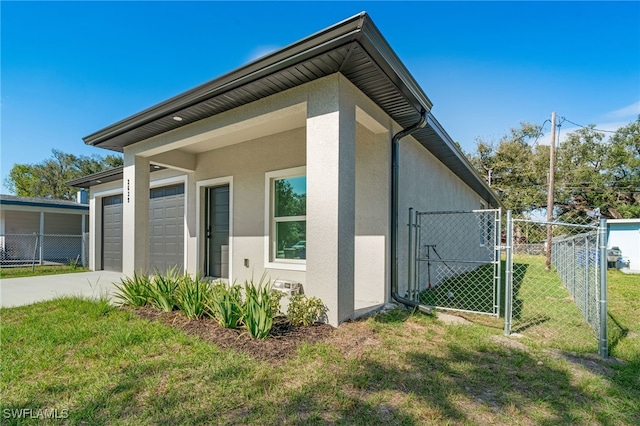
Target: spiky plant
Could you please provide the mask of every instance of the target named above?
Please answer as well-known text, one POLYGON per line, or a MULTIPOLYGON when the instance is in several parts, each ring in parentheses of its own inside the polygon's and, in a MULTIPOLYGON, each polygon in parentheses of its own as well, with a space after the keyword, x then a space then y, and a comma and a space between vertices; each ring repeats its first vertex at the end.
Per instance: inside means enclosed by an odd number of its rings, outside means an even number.
POLYGON ((274 314, 271 301, 272 299, 272 287, 270 281, 266 281, 264 273, 257 286, 253 280, 245 281, 245 301, 243 307, 243 323, 249 334, 254 338, 263 339, 267 338, 273 325, 273 318, 274 314))
POLYGON ((242 318, 242 303, 241 288, 238 286, 220 282, 212 285, 209 292, 209 296, 205 304, 208 313, 221 327, 228 328, 236 328, 240 325, 242 318))
POLYGON ((207 310, 207 303, 212 296, 212 287, 209 281, 204 280, 198 275, 193 278, 186 274, 179 282, 176 294, 176 305, 187 317, 193 319, 202 317, 207 310))
POLYGON ((145 274, 134 273, 133 278, 127 277, 121 278, 121 284, 114 284, 117 290, 114 297, 121 306, 143 307, 149 303, 150 295, 150 288, 151 284, 149 276, 145 274))

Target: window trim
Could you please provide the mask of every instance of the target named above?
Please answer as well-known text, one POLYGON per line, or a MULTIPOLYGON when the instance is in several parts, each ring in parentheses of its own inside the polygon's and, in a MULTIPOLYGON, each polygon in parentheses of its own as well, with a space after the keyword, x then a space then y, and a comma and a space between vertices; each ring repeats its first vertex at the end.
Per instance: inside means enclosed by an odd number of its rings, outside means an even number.
MULTIPOLYGON (((273 248, 275 233, 275 207, 274 203, 275 197, 275 187, 273 184, 274 180, 302 176, 306 176, 306 166, 300 166, 291 168, 272 171, 265 173, 265 211, 264 222, 265 226, 264 241, 264 268, 300 271, 306 271, 306 259, 276 259, 273 255, 273 248)), ((306 220, 306 215, 304 216, 292 216, 282 217, 278 222, 284 222, 306 220)))

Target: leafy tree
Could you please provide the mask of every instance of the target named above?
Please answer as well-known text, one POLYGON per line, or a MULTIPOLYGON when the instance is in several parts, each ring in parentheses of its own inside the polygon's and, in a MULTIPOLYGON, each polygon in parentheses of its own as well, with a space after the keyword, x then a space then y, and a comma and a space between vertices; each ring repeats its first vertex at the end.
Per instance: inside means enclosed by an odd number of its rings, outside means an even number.
POLYGON ((109 155, 105 157, 97 156, 78 156, 53 149, 51 157, 40 163, 30 164, 14 164, 5 180, 5 185, 14 195, 23 196, 70 200, 74 199, 77 191, 66 185, 68 181, 115 167, 121 166, 123 162, 121 157, 114 155, 109 155))
POLYGON ((520 128, 512 128, 509 134, 502 137, 497 143, 484 141, 480 139, 477 142, 476 152, 468 155, 471 162, 498 194, 507 207, 518 213, 534 209, 544 204, 546 199, 546 194, 541 187, 541 183, 547 178, 544 169, 544 157, 548 163, 549 148, 533 144, 541 135, 541 126, 521 122, 520 128))
POLYGON ((595 130, 595 126, 591 125, 568 134, 566 140, 558 146, 556 168, 557 184, 555 190, 555 205, 561 215, 576 217, 586 217, 588 213, 596 207, 603 206, 612 202, 608 188, 608 177, 603 165, 607 155, 607 147, 604 141, 604 134, 595 130))
POLYGON ((615 202, 615 208, 623 218, 640 218, 640 114, 635 121, 617 130, 615 134, 610 138, 610 145, 604 165, 615 202))
MULTIPOLYGON (((607 216, 623 218, 640 217, 640 115, 635 121, 620 129, 606 141, 605 135, 593 126, 587 126, 569 134, 564 142, 559 145, 556 151, 555 193, 554 214, 565 219, 593 217, 597 210, 607 216)), ((525 214, 539 208, 546 208, 547 196, 547 173, 549 165, 549 146, 535 143, 541 135, 541 127, 521 122, 521 127, 513 129, 496 143, 479 140, 475 152, 467 155, 472 163, 498 193, 505 206, 518 214, 525 214)))

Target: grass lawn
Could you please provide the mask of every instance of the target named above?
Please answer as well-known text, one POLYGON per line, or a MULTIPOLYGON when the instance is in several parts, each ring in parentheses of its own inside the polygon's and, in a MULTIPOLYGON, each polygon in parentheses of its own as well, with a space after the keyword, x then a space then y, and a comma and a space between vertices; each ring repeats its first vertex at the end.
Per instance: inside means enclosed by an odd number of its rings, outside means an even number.
POLYGON ((52 424, 186 424, 487 424, 548 425, 565 424, 640 425, 640 323, 638 319, 640 291, 637 278, 612 272, 610 278, 611 315, 618 321, 620 330, 610 352, 619 360, 600 361, 597 357, 544 348, 527 338, 511 339, 502 335, 502 329, 477 323, 469 325, 447 325, 430 316, 401 310, 340 326, 325 342, 301 345, 293 355, 276 361, 261 361, 236 350, 224 349, 159 322, 143 320, 135 313, 110 306, 107 302, 67 298, 18 308, 0 309, 2 329, 0 359, 2 368, 0 404, 1 424, 43 424, 40 418, 17 420, 12 412, 33 417, 57 414, 60 419, 47 421, 52 424))
POLYGON ((81 272, 86 272, 89 270, 82 267, 66 265, 46 265, 44 266, 35 266, 35 270, 30 266, 26 267, 22 267, 0 268, 0 278, 4 279, 9 278, 46 275, 63 274, 81 272))

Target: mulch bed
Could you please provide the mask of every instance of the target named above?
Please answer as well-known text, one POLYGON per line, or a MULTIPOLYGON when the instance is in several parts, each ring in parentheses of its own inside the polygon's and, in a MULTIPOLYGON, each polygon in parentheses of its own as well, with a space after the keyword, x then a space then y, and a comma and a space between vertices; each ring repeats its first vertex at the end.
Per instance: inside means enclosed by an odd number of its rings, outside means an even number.
POLYGON ((196 336, 206 341, 214 343, 223 349, 231 349, 246 353, 255 358, 263 360, 274 360, 283 359, 290 355, 294 354, 299 345, 304 342, 313 343, 330 340, 337 330, 328 324, 316 324, 306 327, 295 327, 284 317, 276 317, 270 336, 266 339, 252 339, 244 329, 229 329, 221 327, 214 321, 208 318, 200 319, 188 319, 180 311, 166 312, 150 307, 143 307, 130 310, 142 318, 152 321, 158 321, 185 332, 190 335, 196 336))

